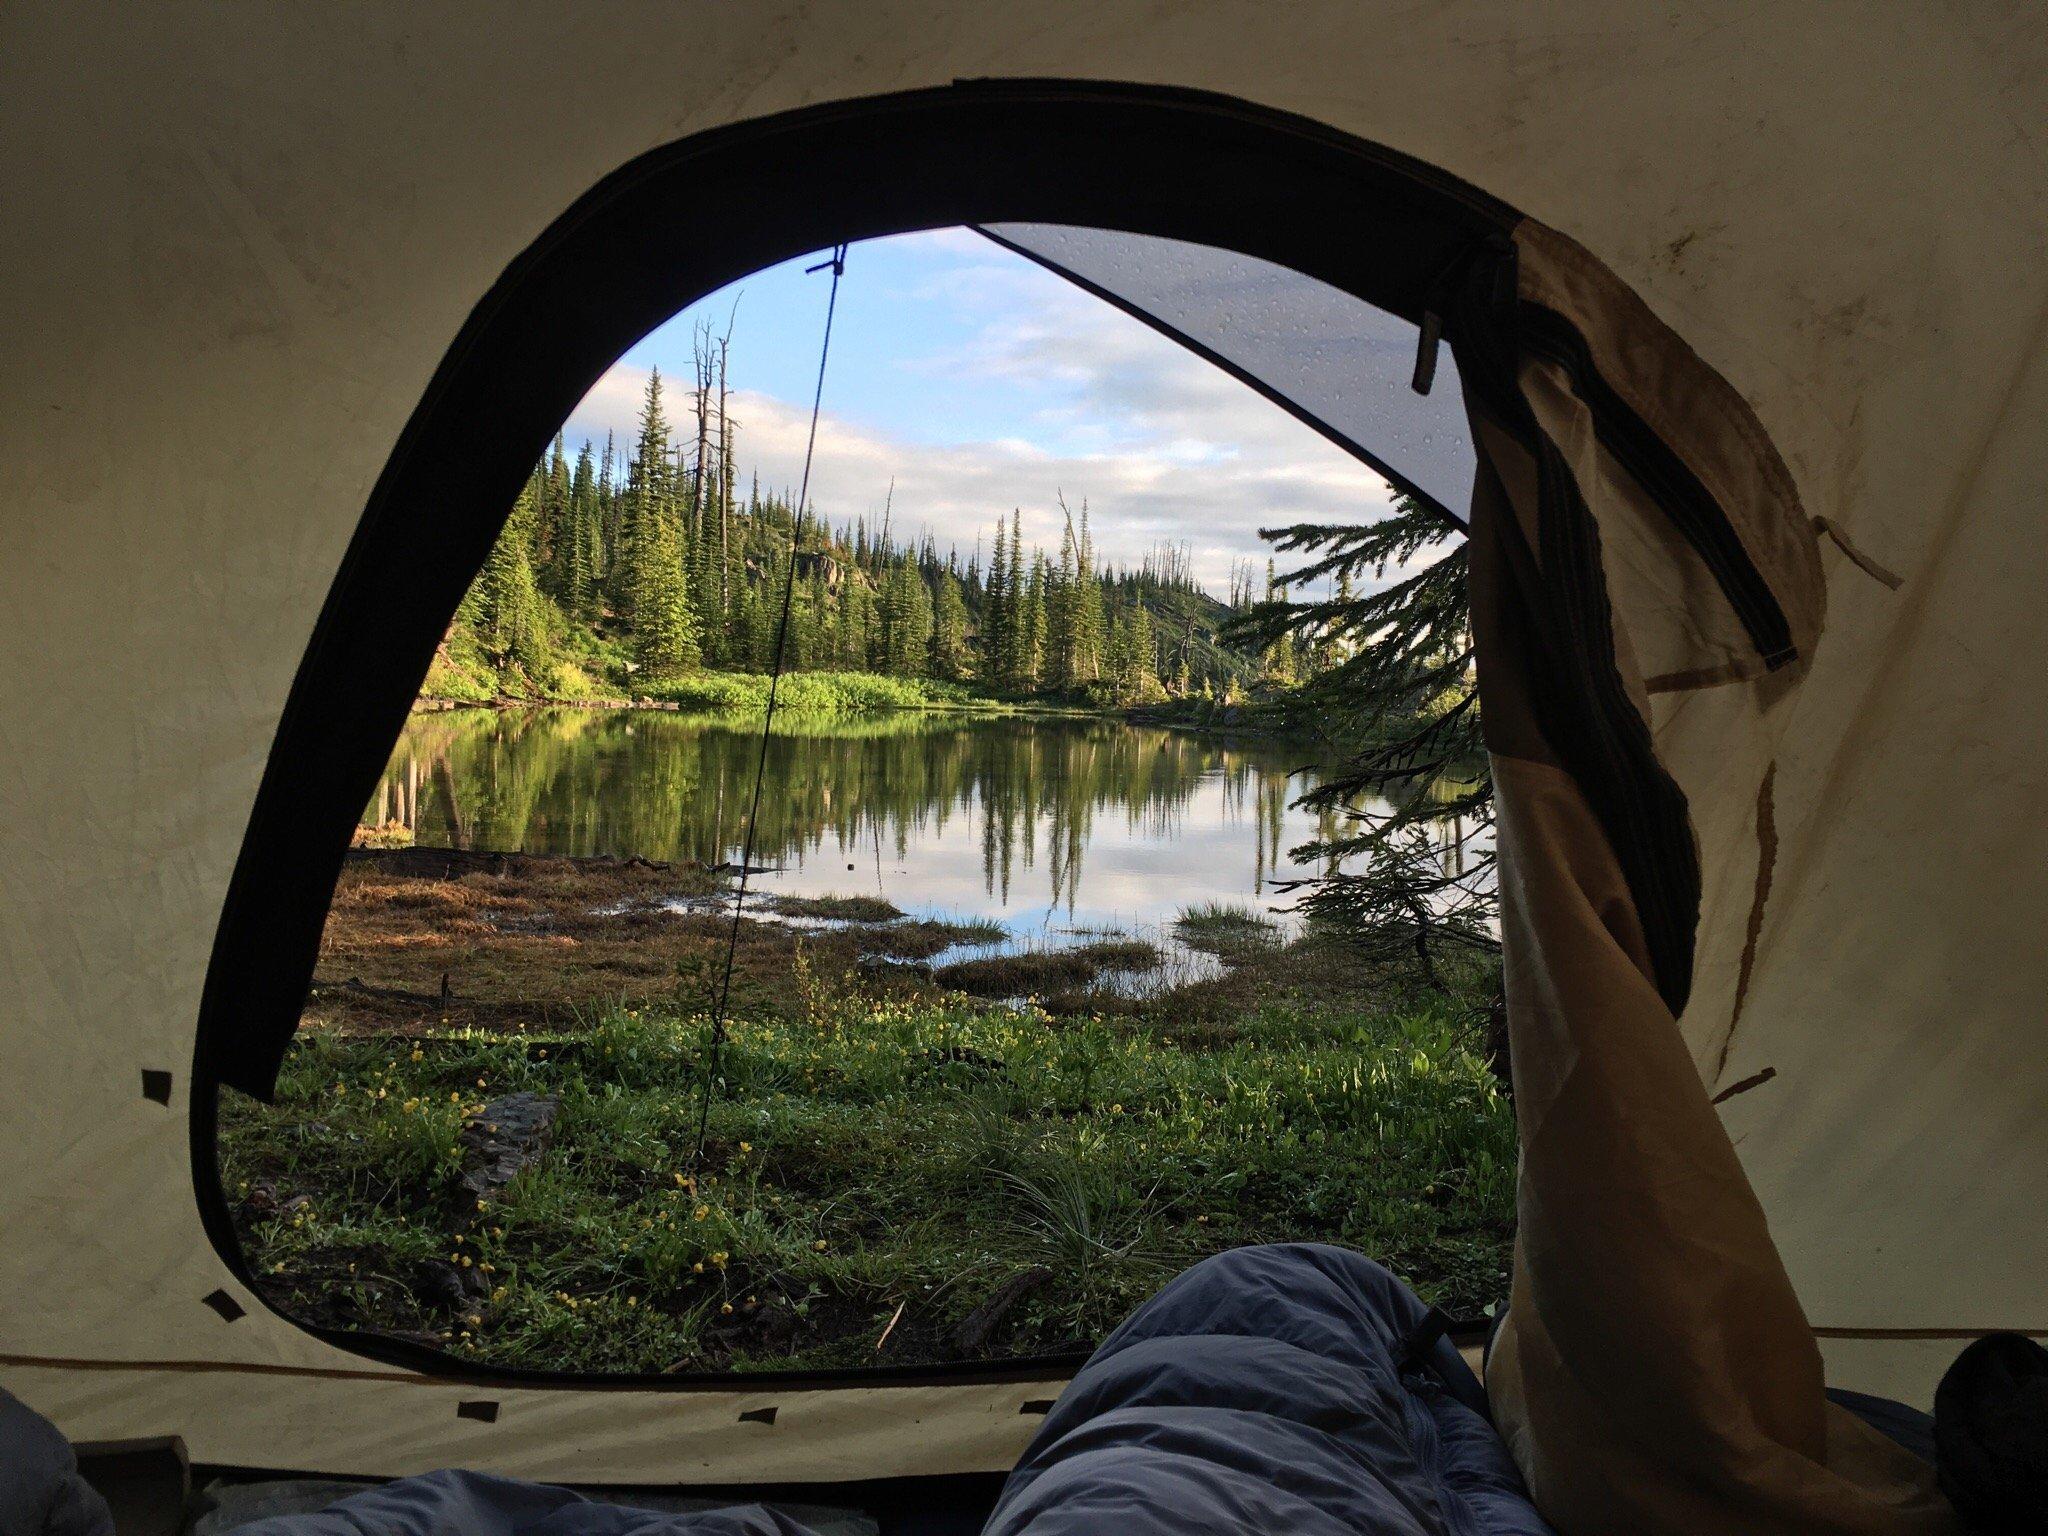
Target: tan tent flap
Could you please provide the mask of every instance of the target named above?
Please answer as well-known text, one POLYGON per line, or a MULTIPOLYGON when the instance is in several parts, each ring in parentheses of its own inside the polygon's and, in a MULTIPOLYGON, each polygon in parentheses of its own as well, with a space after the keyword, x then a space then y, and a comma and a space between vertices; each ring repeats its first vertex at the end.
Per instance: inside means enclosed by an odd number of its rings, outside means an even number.
MULTIPOLYGON (((1586 398, 1601 382, 1510 349, 1509 336, 1545 338, 1525 307, 1532 293, 1584 339, 1623 337, 1634 358, 1662 350, 1652 372, 1675 382, 1662 398, 1693 407, 1655 422, 1673 446, 1726 433, 1718 417, 1748 413, 1669 333, 1605 300, 1615 285, 1568 242, 1524 228, 1519 313, 1481 292, 1455 311, 1483 463, 1473 522, 1474 614, 1499 810, 1504 944, 1522 1156, 1513 1298, 1487 1380, 1497 1415, 1540 1508, 1565 1529, 1686 1533, 1946 1533, 1956 1526, 1929 1469, 1826 1400, 1821 1358, 1753 1194, 1666 1000, 1690 987, 1691 945, 1650 939, 1645 923, 1686 923, 1687 903, 1667 890, 1697 879, 1691 828, 1658 815, 1657 767, 1616 748, 1609 763, 1583 743, 1590 733, 1650 740, 1632 635, 1639 617, 1678 637, 1689 631, 1648 605, 1685 592, 1648 569, 1616 592, 1601 561, 1611 529, 1624 538, 1667 513, 1632 477, 1605 468, 1609 440, 1645 422, 1597 420, 1586 398), (1582 279, 1573 286, 1546 279, 1561 263, 1582 279), (1589 321, 1558 303, 1602 306, 1589 321), (1618 696, 1599 707, 1603 676, 1618 696)), ((1755 545, 1804 526, 1795 500, 1751 501, 1755 545)), ((1737 677, 1764 671, 1706 622, 1691 632, 1695 645, 1723 647, 1737 677)), ((1772 572, 1799 599, 1799 562, 1772 572)))

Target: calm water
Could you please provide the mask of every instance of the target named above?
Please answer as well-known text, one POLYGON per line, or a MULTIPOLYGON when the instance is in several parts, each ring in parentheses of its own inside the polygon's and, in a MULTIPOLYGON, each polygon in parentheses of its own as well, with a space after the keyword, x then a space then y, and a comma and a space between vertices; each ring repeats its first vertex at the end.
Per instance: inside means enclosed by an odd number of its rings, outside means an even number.
MULTIPOLYGON (((1016 940, 1058 943, 1084 929, 1157 929, 1189 906, 1209 901, 1285 907, 1274 883, 1316 872, 1289 853, 1330 828, 1289 803, 1319 780, 1314 748, 1267 742, 1249 744, 1110 721, 898 714, 843 721, 793 719, 771 737, 755 852, 755 888, 797 895, 877 894, 916 914, 996 918, 1016 940)), ((610 854, 719 864, 738 861, 761 742, 758 720, 721 720, 654 712, 563 710, 463 710, 412 718, 365 820, 409 824, 419 844, 567 855, 610 854)))

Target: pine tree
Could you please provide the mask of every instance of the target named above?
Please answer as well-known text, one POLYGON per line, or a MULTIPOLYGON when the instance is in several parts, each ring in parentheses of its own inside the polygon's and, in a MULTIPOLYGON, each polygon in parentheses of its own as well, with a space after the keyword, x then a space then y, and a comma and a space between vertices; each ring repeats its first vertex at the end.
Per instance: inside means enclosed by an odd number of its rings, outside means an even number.
POLYGON ((1129 626, 1129 645, 1132 669, 1131 687, 1133 698, 1144 699, 1163 692, 1157 672, 1157 646, 1154 623, 1141 597, 1136 604, 1129 626))
MULTIPOLYGON (((1299 679, 1296 652, 1296 632, 1290 628, 1283 628, 1264 648, 1261 655, 1261 679, 1278 688, 1291 688, 1299 679)), ((1289 603, 1287 587, 1276 578, 1274 561, 1268 558, 1262 607, 1269 611, 1285 610, 1289 603)))
POLYGON ((1029 691, 1036 683, 1035 649, 1043 634, 1033 634, 1029 579, 1025 569, 1021 537, 1021 509, 1013 509, 1007 558, 1007 581, 1005 622, 1002 637, 1002 672, 1006 686, 1015 691, 1029 691))
POLYGON ((1084 499, 1081 515, 1076 567, 1073 630, 1075 683, 1084 685, 1100 677, 1102 651, 1106 636, 1104 595, 1095 570, 1088 507, 1084 499))
POLYGON ((980 635, 982 656, 987 680, 999 687, 1009 687, 1010 671, 1009 607, 1010 601, 1010 572, 1002 524, 999 518, 989 570, 980 635))
POLYGON ((559 603, 566 595, 560 586, 569 565, 565 558, 570 537, 571 519, 571 475, 566 458, 564 434, 558 430, 547 462, 545 481, 540 490, 538 514, 531 553, 537 576, 547 575, 541 588, 559 603))
POLYGON ((591 448, 587 440, 579 453, 570 481, 566 521, 568 547, 561 562, 560 599, 566 611, 573 617, 587 624, 596 618, 602 567, 600 509, 591 448))
POLYGON ((529 684, 546 687, 553 665, 545 600, 536 586, 530 555, 534 525, 538 515, 538 476, 529 479, 497 540, 473 589, 475 598, 468 618, 492 663, 501 669, 517 667, 529 684))
POLYGON ((1447 953, 1496 950, 1492 839, 1492 794, 1473 678, 1467 552, 1461 541, 1448 545, 1441 517, 1405 496, 1385 519, 1368 525, 1297 525, 1264 533, 1280 551, 1313 556, 1283 582, 1268 574, 1269 595, 1225 631, 1235 642, 1263 649, 1299 644, 1335 659, 1297 689, 1292 708, 1346 748, 1346 765, 1301 800, 1307 809, 1332 812, 1344 829, 1307 849, 1335 871, 1306 883, 1303 905, 1379 959, 1410 962, 1434 985, 1447 953), (1294 601, 1286 589, 1335 579, 1335 592, 1322 601, 1294 601))
POLYGON ((633 607, 635 657, 641 679, 652 682, 671 678, 695 665, 699 656, 697 631, 675 525, 665 512, 654 512, 645 519, 635 540, 633 607))
POLYGON ((930 663, 930 674, 942 680, 958 682, 967 680, 972 674, 972 654, 968 637, 969 615, 961 582, 950 570, 940 575, 934 606, 934 619, 930 663))
POLYGON ((658 367, 651 370, 645 391, 634 455, 629 464, 619 538, 622 545, 614 575, 615 601, 637 626, 637 595, 651 579, 641 568, 654 553, 654 532, 670 509, 672 484, 669 469, 669 431, 662 405, 662 382, 658 367))
POLYGON ((1020 691, 1034 692, 1044 684, 1044 651, 1048 625, 1047 603, 1048 567, 1043 555, 1035 555, 1025 593, 1017 652, 1018 686, 1020 691))

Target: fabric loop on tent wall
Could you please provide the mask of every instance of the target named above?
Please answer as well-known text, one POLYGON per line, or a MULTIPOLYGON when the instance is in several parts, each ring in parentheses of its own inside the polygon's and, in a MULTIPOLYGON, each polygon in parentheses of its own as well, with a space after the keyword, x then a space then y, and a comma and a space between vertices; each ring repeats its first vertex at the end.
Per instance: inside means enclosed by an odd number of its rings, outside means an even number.
POLYGON ((1898 591, 1903 585, 1905 579, 1874 560, 1852 543, 1837 521, 1823 515, 1815 515, 1812 520, 1815 531, 1828 537, 1843 554, 1868 575, 1891 590, 1898 591))
POLYGON ((142 1091, 144 1098, 161 1105, 169 1105, 174 1079, 169 1071, 145 1068, 141 1070, 142 1091))
POLYGON ((1710 1102, 1717 1106, 1731 1099, 1772 1081, 1778 1074, 1776 1067, 1766 1067, 1760 1071, 1740 1080, 1715 1094, 1710 1102))
POLYGON ((1726 1070, 1734 1038, 1748 997, 1773 881, 1778 848, 1775 802, 1775 758, 1767 767, 1760 783, 1754 815, 1758 850, 1757 866, 1727 1033, 1723 1037, 1715 1073, 1716 1080, 1726 1070))

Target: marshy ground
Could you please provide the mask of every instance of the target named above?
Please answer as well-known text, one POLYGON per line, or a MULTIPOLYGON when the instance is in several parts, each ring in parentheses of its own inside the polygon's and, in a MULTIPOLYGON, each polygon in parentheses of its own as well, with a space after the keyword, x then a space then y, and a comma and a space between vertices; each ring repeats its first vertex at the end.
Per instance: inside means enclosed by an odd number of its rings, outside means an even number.
POLYGON ((700 1150, 714 998, 732 929, 728 878, 694 866, 408 851, 359 856, 342 875, 303 1026, 270 1107, 229 1096, 222 1105, 221 1170, 247 1255, 274 1302, 309 1321, 410 1337, 473 1360, 566 1370, 704 1371, 936 1362, 1084 1351, 1176 1269, 1236 1244, 1302 1237, 1341 1242, 1383 1259, 1447 1309, 1472 1312, 1503 1294, 1515 1168, 1512 1116, 1478 1050, 1471 1001, 1412 993, 1315 933, 1290 938, 1257 911, 1222 907, 1185 912, 1164 945, 1214 962, 1177 966, 1154 937, 1091 933, 1061 947, 997 951, 990 924, 906 916, 876 897, 750 897, 736 952, 727 1040, 700 1150))

